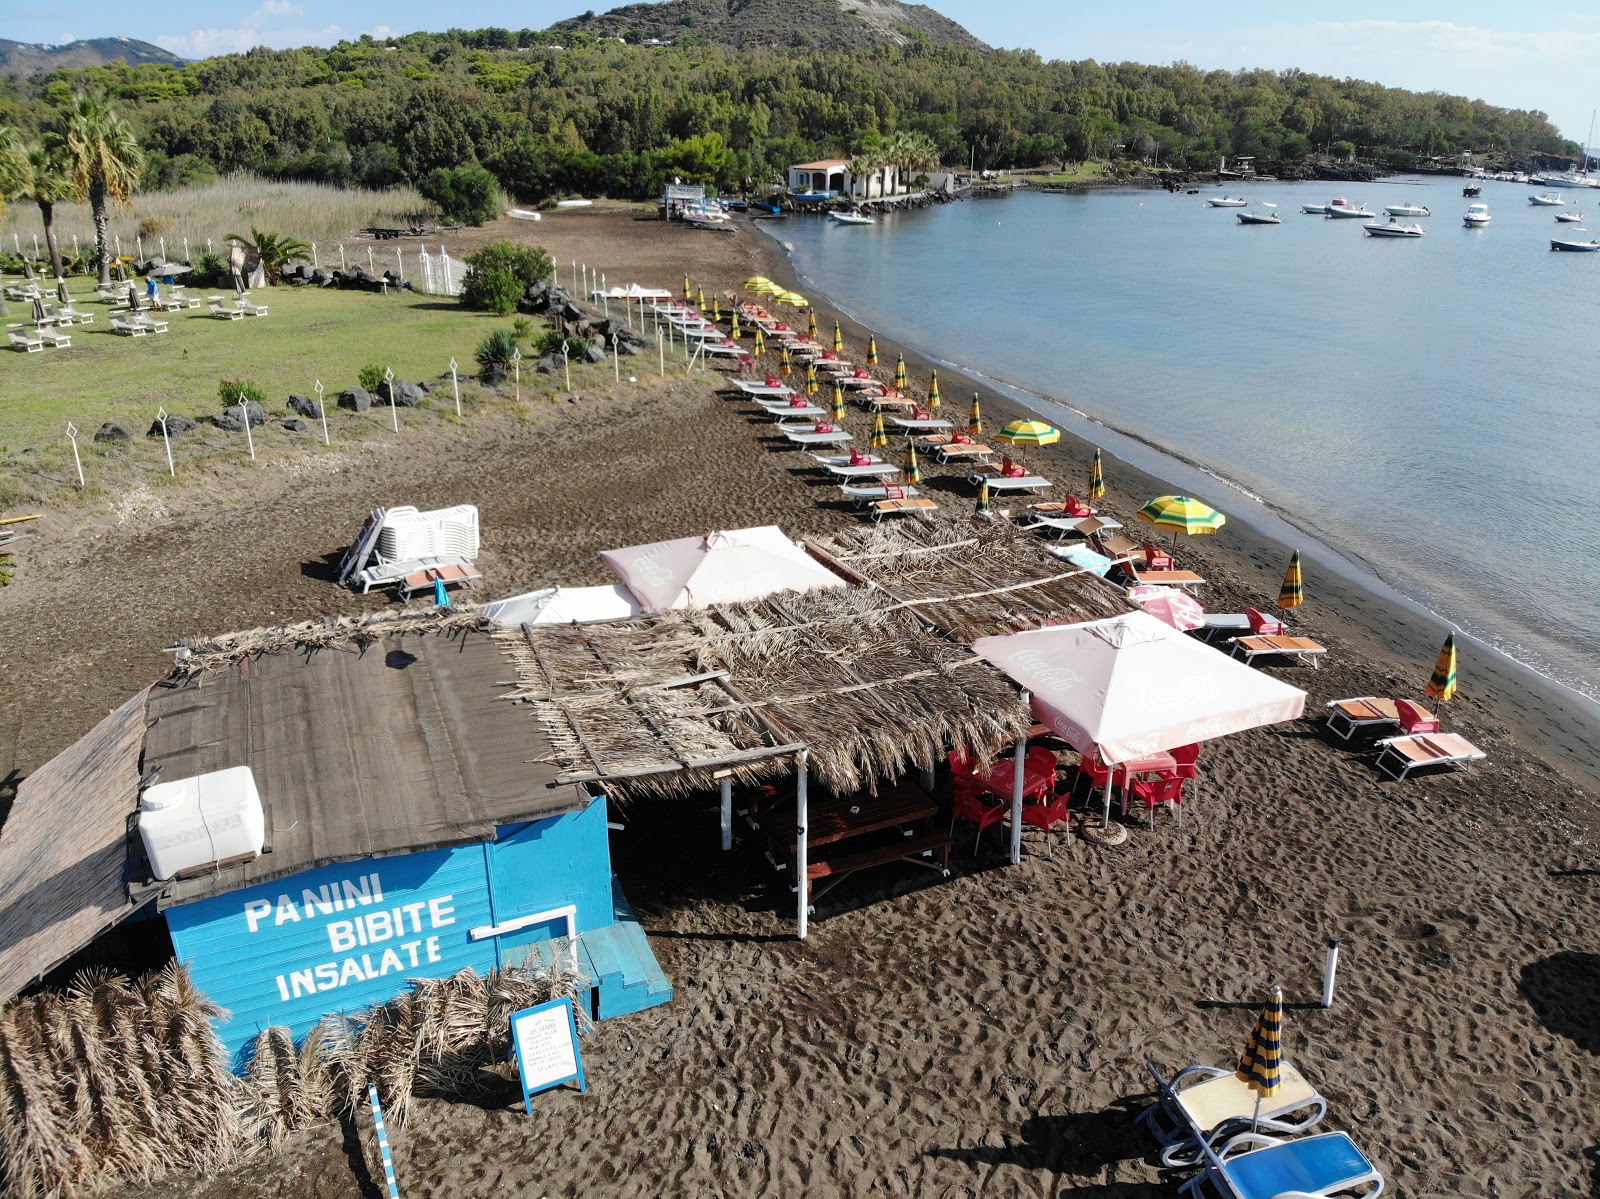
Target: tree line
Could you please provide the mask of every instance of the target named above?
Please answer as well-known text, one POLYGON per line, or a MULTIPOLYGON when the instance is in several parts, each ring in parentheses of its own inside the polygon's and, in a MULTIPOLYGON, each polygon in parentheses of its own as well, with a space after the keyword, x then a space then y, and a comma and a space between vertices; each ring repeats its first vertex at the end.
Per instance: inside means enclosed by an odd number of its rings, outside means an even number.
POLYGON ((1543 114, 1297 71, 1204 71, 1192 66, 1045 61, 1032 51, 979 51, 925 44, 834 52, 679 44, 657 49, 575 32, 490 29, 342 42, 330 49, 258 50, 177 66, 116 64, 0 82, 0 121, 31 141, 45 134, 80 93, 115 103, 143 150, 143 187, 164 189, 243 169, 272 177, 381 188, 471 166, 485 169, 518 201, 535 202, 562 194, 651 196, 673 176, 732 189, 777 180, 788 165, 824 155, 877 161, 914 134, 925 158, 983 169, 1118 159, 1179 168, 1214 168, 1224 155, 1295 165, 1317 154, 1354 155, 1397 169, 1467 150, 1513 160, 1576 155, 1543 114))

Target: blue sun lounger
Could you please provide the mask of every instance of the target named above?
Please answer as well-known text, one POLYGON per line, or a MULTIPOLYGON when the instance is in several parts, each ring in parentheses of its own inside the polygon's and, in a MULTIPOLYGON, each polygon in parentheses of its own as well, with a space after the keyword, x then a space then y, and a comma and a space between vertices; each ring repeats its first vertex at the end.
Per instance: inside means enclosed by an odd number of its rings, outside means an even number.
POLYGON ((1377 1199, 1386 1186, 1381 1175, 1345 1132, 1330 1132, 1287 1142, 1257 1133, 1245 1133, 1230 1139, 1219 1151, 1203 1144, 1204 1172, 1184 1183, 1179 1190, 1194 1199, 1215 1195, 1223 1199, 1321 1199, 1343 1193, 1359 1193, 1362 1199, 1377 1199))

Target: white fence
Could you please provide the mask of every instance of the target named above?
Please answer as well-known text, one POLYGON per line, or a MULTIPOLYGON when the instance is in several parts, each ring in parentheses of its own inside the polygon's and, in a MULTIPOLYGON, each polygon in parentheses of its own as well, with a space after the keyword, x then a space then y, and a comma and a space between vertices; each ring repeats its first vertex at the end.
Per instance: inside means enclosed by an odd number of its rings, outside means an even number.
POLYGON ((429 294, 455 296, 460 294, 465 265, 462 261, 449 257, 442 246, 437 254, 429 254, 425 248, 419 251, 420 267, 418 274, 411 282, 418 291, 429 294))

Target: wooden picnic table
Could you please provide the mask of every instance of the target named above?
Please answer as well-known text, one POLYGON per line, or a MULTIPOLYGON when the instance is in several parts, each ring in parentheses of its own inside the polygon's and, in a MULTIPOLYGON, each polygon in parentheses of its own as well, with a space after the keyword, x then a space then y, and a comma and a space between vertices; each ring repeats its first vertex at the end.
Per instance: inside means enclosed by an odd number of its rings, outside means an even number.
MULTIPOLYGON (((876 796, 859 793, 844 796, 822 795, 808 805, 807 845, 808 849, 807 877, 808 903, 859 870, 904 861, 949 875, 950 835, 931 828, 938 811, 933 798, 914 784, 905 782, 881 790, 876 796)), ((777 851, 783 853, 791 870, 797 862, 798 834, 793 806, 776 806, 763 819, 777 851)))

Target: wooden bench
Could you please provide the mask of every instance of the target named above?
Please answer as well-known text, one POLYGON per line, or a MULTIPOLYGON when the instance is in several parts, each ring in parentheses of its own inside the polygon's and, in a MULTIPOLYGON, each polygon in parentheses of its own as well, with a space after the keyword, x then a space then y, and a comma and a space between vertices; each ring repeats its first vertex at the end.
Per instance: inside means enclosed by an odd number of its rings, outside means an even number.
POLYGON ((849 852, 836 853, 816 861, 808 861, 807 872, 808 902, 812 902, 858 871, 902 861, 939 871, 943 877, 949 877, 950 835, 934 831, 895 838, 878 845, 849 852))

